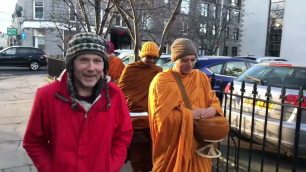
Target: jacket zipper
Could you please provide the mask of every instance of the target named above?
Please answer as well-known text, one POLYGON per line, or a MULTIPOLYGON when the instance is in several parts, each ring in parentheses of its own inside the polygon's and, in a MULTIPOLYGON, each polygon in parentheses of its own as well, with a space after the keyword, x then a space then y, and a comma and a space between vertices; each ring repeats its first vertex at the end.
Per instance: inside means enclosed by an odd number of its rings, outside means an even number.
POLYGON ((87 111, 84 116, 84 119, 87 119, 88 113, 87 111))

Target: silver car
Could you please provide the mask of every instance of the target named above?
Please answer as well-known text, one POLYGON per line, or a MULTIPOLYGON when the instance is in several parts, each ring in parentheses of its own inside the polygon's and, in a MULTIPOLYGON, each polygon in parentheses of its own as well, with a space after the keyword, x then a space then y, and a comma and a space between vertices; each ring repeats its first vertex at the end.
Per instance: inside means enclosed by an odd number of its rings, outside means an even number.
MULTIPOLYGON (((306 67, 302 67, 283 64, 258 64, 249 69, 232 82, 234 87, 231 105, 232 108, 230 114, 229 110, 230 101, 229 100, 230 94, 227 94, 226 107, 227 119, 231 113, 231 129, 238 132, 240 120, 240 108, 242 103, 241 134, 250 138, 251 132, 253 105, 253 93, 254 83, 257 83, 257 87, 258 95, 256 96, 255 103, 253 137, 254 141, 261 143, 263 142, 264 134, 264 125, 267 105, 266 96, 268 84, 271 86, 271 96, 268 107, 268 111, 266 135, 266 144, 277 147, 279 138, 279 133, 281 113, 281 101, 280 97, 283 85, 286 89, 286 100, 284 105, 281 141, 281 152, 293 154, 295 138, 295 131, 296 125, 298 104, 297 100, 299 93, 299 89, 302 87, 304 97, 306 94, 306 67), (245 83, 245 90, 243 102, 241 100, 241 90, 243 80, 245 83)), ((302 112, 299 141, 299 155, 306 156, 306 108, 306 100, 302 105, 302 112)), ((229 93, 230 83, 225 87, 225 92, 229 93)))

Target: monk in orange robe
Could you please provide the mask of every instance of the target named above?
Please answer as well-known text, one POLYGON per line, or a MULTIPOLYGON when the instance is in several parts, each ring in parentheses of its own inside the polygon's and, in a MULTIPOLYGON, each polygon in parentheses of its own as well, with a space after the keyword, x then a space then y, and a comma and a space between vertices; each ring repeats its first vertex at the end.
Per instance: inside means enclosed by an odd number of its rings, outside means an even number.
POLYGON ((109 69, 108 74, 111 78, 111 81, 117 84, 122 72, 125 67, 125 66, 121 59, 115 56, 114 55, 114 46, 111 41, 106 41, 108 42, 110 46, 108 50, 107 48, 107 56, 109 65, 109 69))
POLYGON ((193 43, 188 39, 181 38, 174 41, 171 47, 171 59, 174 63, 174 67, 158 74, 151 83, 149 91, 149 120, 151 132, 153 148, 153 172, 211 172, 211 160, 198 155, 195 150, 199 145, 194 135, 194 120, 204 118, 208 118, 217 115, 223 115, 220 103, 214 92, 211 88, 208 78, 203 72, 193 69, 195 63, 197 58, 197 51, 193 43), (191 110, 185 106, 181 92, 174 77, 173 72, 178 74, 184 86, 191 105, 191 110))
MULTIPOLYGON (((123 71, 119 81, 118 85, 121 89, 125 97, 130 112, 148 112, 148 92, 150 84, 152 80, 158 73, 162 71, 161 67, 155 65, 157 60, 159 56, 158 47, 154 42, 146 42, 142 47, 141 54, 140 52, 141 61, 140 61, 127 65, 123 71)), ((130 160, 134 172, 143 171, 151 171, 152 167, 152 148, 148 116, 139 116, 137 117, 132 117, 132 121, 133 127, 134 132, 132 142, 128 150, 128 160, 130 160)))

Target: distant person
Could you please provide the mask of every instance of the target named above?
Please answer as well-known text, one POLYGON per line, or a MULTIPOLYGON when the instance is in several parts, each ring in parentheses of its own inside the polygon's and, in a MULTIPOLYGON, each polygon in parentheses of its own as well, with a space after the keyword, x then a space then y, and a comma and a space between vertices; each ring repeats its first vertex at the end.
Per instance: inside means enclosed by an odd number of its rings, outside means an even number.
POLYGON ((23 146, 39 172, 71 172, 82 171, 86 172, 119 171, 126 159, 127 149, 130 143, 132 136, 132 125, 131 120, 124 96, 121 91, 114 83, 106 81, 105 77, 108 71, 108 66, 106 50, 109 45, 106 41, 96 34, 90 33, 79 33, 72 38, 69 42, 66 59, 66 69, 56 81, 41 88, 37 91, 28 125, 25 134, 23 142, 23 146))
POLYGON ((217 115, 223 115, 220 103, 214 92, 211 88, 208 77, 202 72, 193 68, 197 59, 197 49, 191 40, 182 38, 174 41, 171 47, 171 59, 175 66, 158 74, 153 80, 150 86, 149 93, 149 118, 153 148, 153 172, 173 172, 177 171, 186 172, 211 172, 211 159, 199 156, 195 151, 199 144, 194 135, 194 120, 208 118, 217 115), (190 102, 191 110, 185 102, 179 87, 174 75, 180 79, 190 102))
MULTIPOLYGON (((141 59, 140 61, 127 65, 123 71, 119 81, 118 85, 122 90, 126 100, 130 112, 148 112, 148 94, 149 86, 152 80, 158 73, 162 71, 162 67, 156 66, 156 63, 159 57, 159 53, 158 46, 153 42, 146 42, 142 47, 140 55, 141 59)), ((134 172, 143 171, 151 171, 152 168, 151 139, 148 118, 148 116, 140 116, 136 117, 132 117, 133 128, 134 132, 133 139, 128 151, 128 157, 131 162, 132 167, 134 172)))
POLYGON ((115 56, 114 55, 114 46, 112 42, 108 41, 107 41, 109 44, 110 45, 108 49, 107 50, 107 57, 109 64, 109 69, 108 74, 111 78, 111 81, 117 84, 122 72, 125 67, 125 66, 121 59, 115 56))

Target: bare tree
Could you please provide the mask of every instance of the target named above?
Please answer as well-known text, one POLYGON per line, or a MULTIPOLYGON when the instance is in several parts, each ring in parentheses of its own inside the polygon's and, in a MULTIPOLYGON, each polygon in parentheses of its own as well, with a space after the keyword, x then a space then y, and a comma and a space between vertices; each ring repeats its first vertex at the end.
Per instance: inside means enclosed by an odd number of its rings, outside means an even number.
POLYGON ((225 5, 216 3, 203 3, 203 1, 197 1, 191 8, 192 13, 188 17, 188 36, 192 39, 201 47, 205 47, 206 54, 211 55, 215 54, 219 47, 226 39, 228 33, 228 29, 236 24, 237 26, 237 19, 238 21, 241 13, 237 10, 225 5))
POLYGON ((141 47, 141 39, 146 32, 149 35, 153 41, 160 45, 160 54, 161 54, 164 46, 165 38, 177 14, 179 14, 180 7, 182 0, 177 0, 177 2, 172 4, 168 3, 164 4, 163 2, 159 3, 154 3, 154 1, 146 0, 148 1, 138 0, 128 0, 124 1, 120 0, 113 0, 113 3, 123 19, 126 24, 127 28, 132 40, 134 47, 134 52, 136 59, 136 61, 139 60, 138 55, 139 50, 141 47), (168 19, 165 25, 164 24, 158 24, 158 19, 164 19, 168 19), (173 9, 169 7, 174 7, 172 13, 168 13, 173 9), (150 32, 155 29, 155 33, 150 32), (164 30, 160 30, 161 27, 164 30), (158 40, 158 35, 160 37, 158 40))
POLYGON ((58 45, 62 50, 65 53, 68 42, 74 34, 82 31, 89 32, 93 31, 98 34, 106 38, 112 21, 114 8, 110 0, 61 0, 56 3, 60 3, 55 11, 48 13, 55 25, 55 28, 58 32, 57 36, 64 44, 64 46, 61 44, 58 45), (63 35, 63 32, 68 33, 68 35, 66 34, 63 35), (64 32, 63 30, 59 28, 64 28, 64 32), (105 28, 107 28, 105 32, 105 28))

